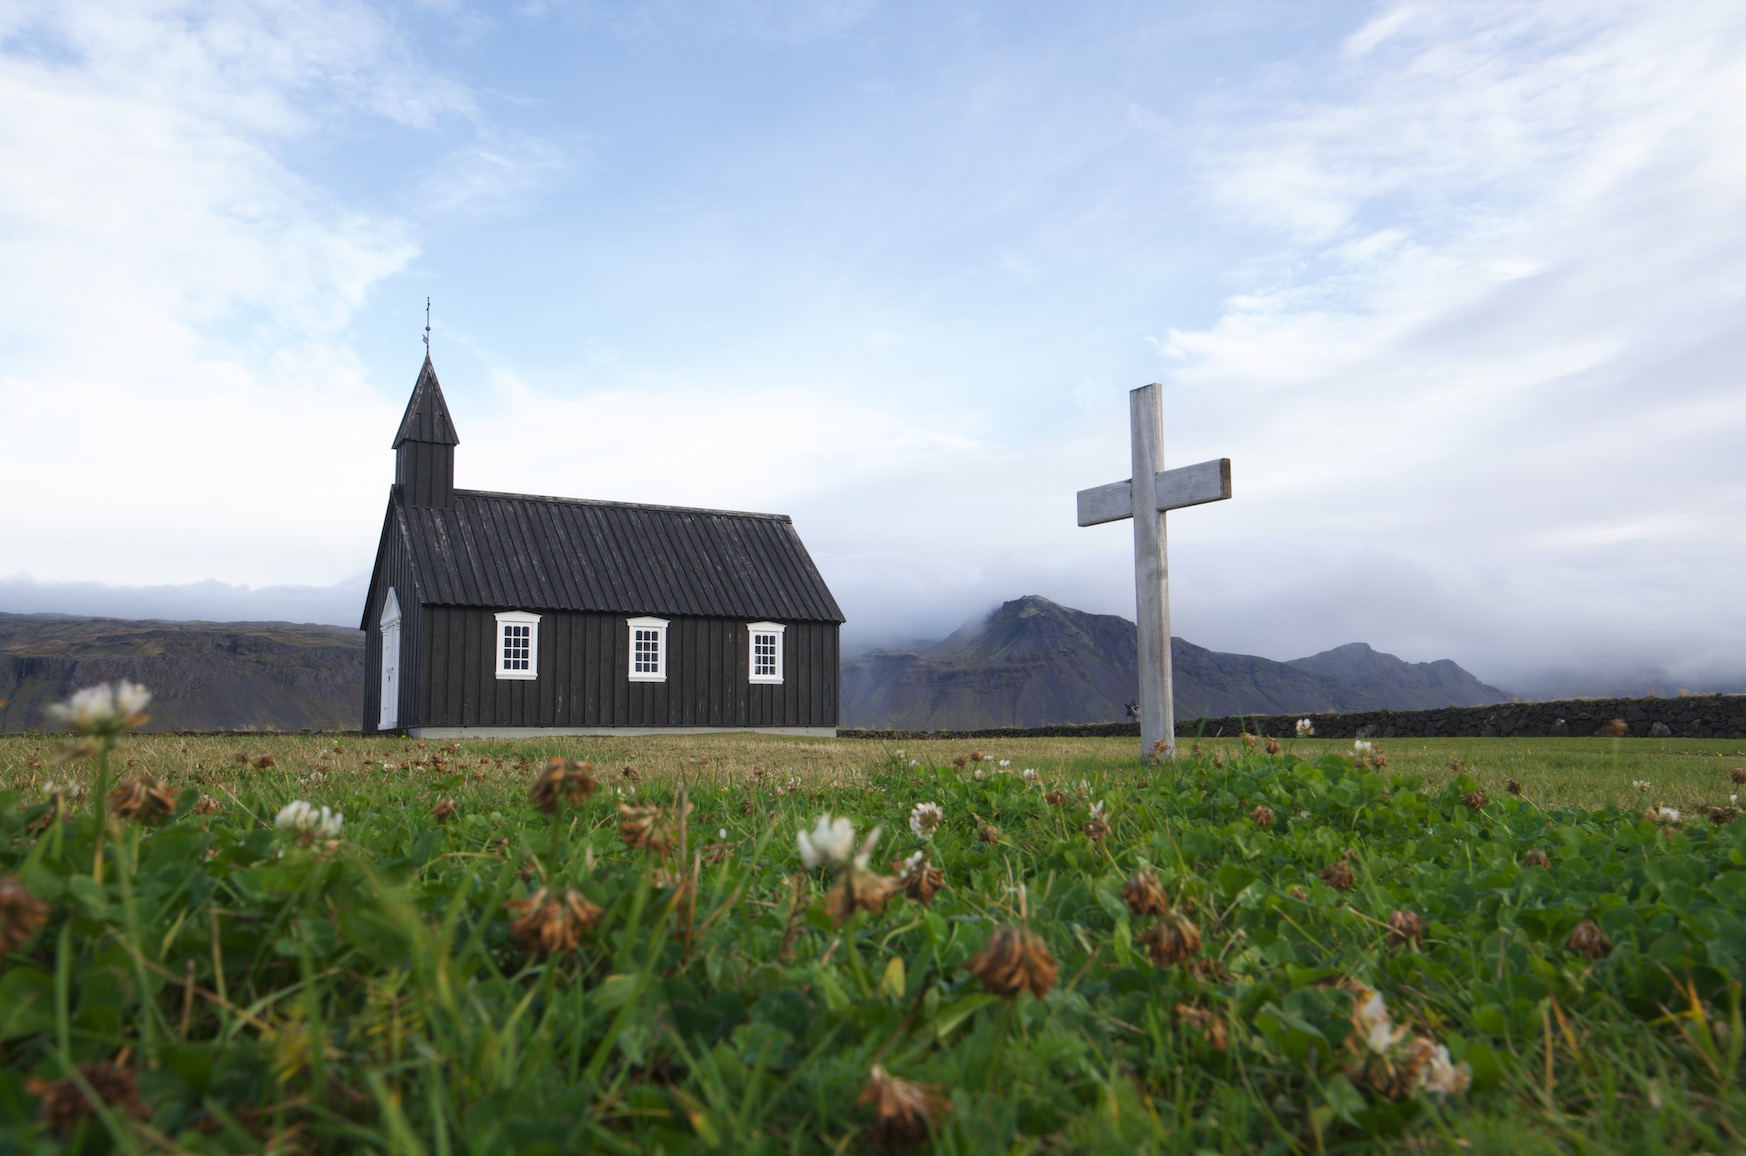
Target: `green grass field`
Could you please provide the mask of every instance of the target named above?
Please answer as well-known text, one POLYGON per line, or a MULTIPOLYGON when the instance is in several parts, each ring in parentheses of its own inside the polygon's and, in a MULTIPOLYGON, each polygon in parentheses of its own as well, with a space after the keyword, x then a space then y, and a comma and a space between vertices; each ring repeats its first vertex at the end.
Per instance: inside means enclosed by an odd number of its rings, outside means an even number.
POLYGON ((1132 739, 884 743, 729 735, 663 739, 435 742, 331 736, 129 737, 110 755, 110 781, 141 775, 96 824, 97 762, 54 762, 62 737, 0 739, 0 1151, 841 1152, 870 1145, 955 1152, 1162 1151, 1716 1152, 1746 1147, 1741 985, 1746 961, 1746 826, 1728 806, 1746 743, 1581 739, 1378 742, 1386 768, 1353 765, 1351 742, 1302 740, 1275 757, 1223 740, 1167 768, 1142 767, 1132 739), (884 832, 864 864, 806 866, 796 840, 826 812, 884 832), (531 793, 554 757, 592 761, 593 792, 545 813, 531 793), (298 831, 275 822, 294 799, 344 813, 343 825, 298 831), (941 822, 925 839, 909 823, 917 803, 938 803, 941 822), (901 862, 921 852, 933 877, 901 862))

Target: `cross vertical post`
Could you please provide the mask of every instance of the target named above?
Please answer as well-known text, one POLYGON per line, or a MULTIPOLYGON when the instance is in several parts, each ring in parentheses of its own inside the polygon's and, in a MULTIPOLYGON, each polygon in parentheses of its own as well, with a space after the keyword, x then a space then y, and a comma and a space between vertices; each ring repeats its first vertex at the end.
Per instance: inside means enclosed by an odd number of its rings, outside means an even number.
POLYGON ((1164 468, 1161 386, 1152 383, 1130 391, 1132 498, 1140 696, 1139 716, 1143 757, 1159 752, 1168 757, 1174 756, 1174 719, 1168 579, 1166 516, 1158 503, 1157 476, 1164 468))
POLYGON ((1143 758, 1175 757, 1172 655, 1168 587, 1166 513, 1173 509, 1231 498, 1231 460, 1217 459, 1171 470, 1164 470, 1161 385, 1154 383, 1130 391, 1131 453, 1132 478, 1078 492, 1078 524, 1083 527, 1132 517, 1133 523, 1140 693, 1138 704, 1143 758))

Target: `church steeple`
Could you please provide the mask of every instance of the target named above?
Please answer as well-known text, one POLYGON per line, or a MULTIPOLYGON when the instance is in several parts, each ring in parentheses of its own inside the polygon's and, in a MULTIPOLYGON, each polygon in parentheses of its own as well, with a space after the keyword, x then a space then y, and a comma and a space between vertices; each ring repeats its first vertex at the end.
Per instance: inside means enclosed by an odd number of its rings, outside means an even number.
POLYGON ((397 455, 396 481, 409 505, 452 507, 454 494, 453 455, 458 439, 428 351, 393 445, 397 455))

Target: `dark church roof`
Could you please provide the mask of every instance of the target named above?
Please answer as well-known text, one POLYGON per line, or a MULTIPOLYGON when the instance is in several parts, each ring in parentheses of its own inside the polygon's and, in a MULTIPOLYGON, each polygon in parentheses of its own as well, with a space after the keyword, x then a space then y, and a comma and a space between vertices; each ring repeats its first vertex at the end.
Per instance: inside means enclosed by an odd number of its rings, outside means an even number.
POLYGON ((411 441, 453 446, 460 443, 440 387, 428 352, 392 447, 397 449, 404 442, 411 441))
MULTIPOLYGON (((398 527, 408 553, 416 599, 425 604, 547 611, 574 611, 842 623, 844 617, 787 516, 452 489, 452 448, 459 440, 428 355, 394 443, 403 461, 429 444, 445 466, 419 475, 418 485, 396 484, 390 494, 389 523, 398 527)), ((373 599, 384 558, 379 555, 371 586, 373 599)), ((368 629, 372 606, 363 615, 368 629)))
POLYGON ((424 603, 521 609, 843 622, 839 608, 787 516, 456 490, 452 507, 413 506, 396 498, 394 505, 412 552, 421 599, 424 603))

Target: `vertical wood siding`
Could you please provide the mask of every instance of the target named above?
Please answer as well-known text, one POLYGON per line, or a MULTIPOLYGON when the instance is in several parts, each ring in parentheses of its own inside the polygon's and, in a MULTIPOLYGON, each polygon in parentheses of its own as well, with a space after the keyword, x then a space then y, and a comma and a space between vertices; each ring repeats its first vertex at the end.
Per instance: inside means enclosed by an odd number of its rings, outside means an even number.
POLYGON ((496 626, 493 611, 459 607, 428 606, 406 612, 409 622, 416 613, 422 646, 405 658, 419 696, 415 711, 420 726, 571 726, 836 726, 838 721, 839 629, 836 623, 793 622, 784 633, 784 683, 750 684, 747 623, 738 619, 674 617, 668 631, 667 680, 661 683, 633 682, 628 678, 629 638, 625 616, 583 612, 543 612, 540 620, 536 680, 500 680, 495 677, 496 626))

